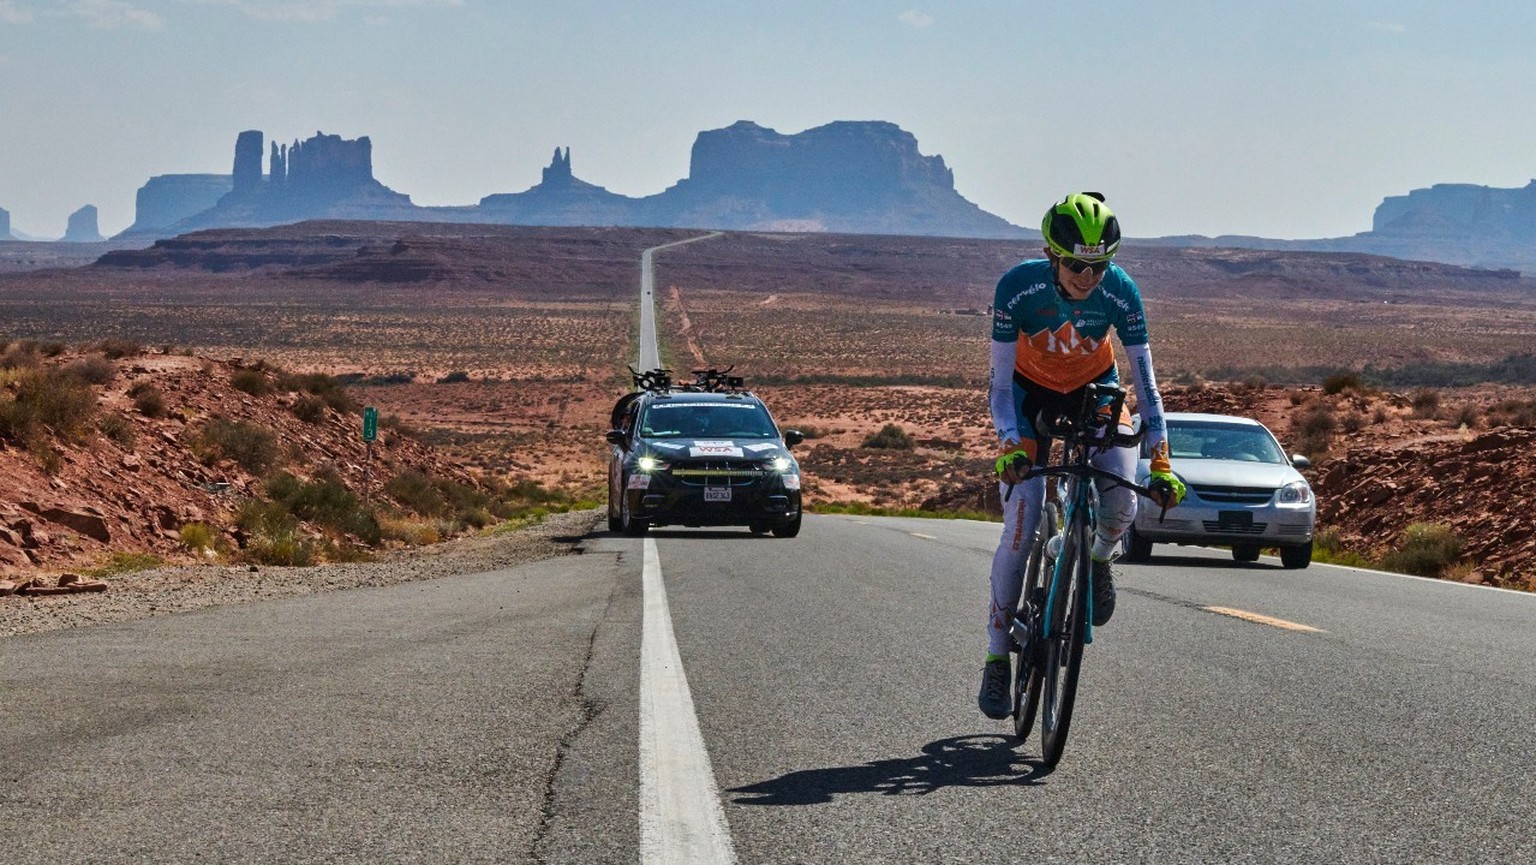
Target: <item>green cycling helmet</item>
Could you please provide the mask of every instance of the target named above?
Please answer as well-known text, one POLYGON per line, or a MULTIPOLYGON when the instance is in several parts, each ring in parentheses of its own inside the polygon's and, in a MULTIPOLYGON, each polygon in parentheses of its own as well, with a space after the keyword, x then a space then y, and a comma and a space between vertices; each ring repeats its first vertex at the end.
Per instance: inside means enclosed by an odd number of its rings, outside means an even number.
POLYGON ((1051 251, 1056 255, 1088 261, 1107 261, 1115 255, 1121 240, 1120 226, 1114 214, 1104 202, 1104 195, 1094 192, 1082 192, 1069 195, 1046 212, 1042 222, 1041 231, 1051 251))

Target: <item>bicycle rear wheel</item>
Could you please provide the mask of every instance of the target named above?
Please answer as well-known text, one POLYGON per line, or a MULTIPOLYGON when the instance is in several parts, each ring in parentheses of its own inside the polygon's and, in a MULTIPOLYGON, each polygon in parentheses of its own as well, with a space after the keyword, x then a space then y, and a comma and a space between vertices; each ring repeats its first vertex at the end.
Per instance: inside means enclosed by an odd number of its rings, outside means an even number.
POLYGON ((1016 620, 1022 616, 1029 631, 1028 642, 1017 652, 1019 656, 1013 686, 1013 717, 1015 736, 1025 741, 1033 727, 1040 700, 1043 665, 1039 662, 1043 655, 1041 641, 1043 637, 1038 623, 1043 611, 1046 589, 1052 574, 1052 563, 1044 553, 1049 539, 1061 533, 1061 511, 1058 502, 1048 501, 1043 504, 1040 520, 1027 562, 1016 620))
POLYGON ((1072 717, 1084 645, 1083 641, 1091 563, 1088 552, 1091 540, 1086 520, 1078 514, 1068 528, 1062 550, 1063 579, 1059 583, 1042 656, 1042 744, 1043 760, 1048 767, 1055 767, 1064 751, 1072 717))

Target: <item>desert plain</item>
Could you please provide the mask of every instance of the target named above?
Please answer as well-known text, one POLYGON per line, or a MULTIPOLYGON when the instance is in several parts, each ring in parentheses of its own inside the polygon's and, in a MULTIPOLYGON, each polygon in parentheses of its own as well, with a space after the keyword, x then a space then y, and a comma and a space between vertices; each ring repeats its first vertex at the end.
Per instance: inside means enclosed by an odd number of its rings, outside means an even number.
MULTIPOLYGON (((535 484, 578 501, 603 502, 609 408, 631 386, 626 365, 635 359, 641 250, 706 233, 674 229, 553 228, 325 222, 266 229, 208 231, 163 241, 147 249, 109 251, 91 264, 0 273, 0 306, 6 338, 88 346, 110 338, 143 347, 127 373, 100 391, 110 401, 157 369, 213 380, 256 362, 293 373, 323 373, 345 383, 353 402, 376 408, 443 472, 535 484)), ((1369 556, 1392 550, 1415 523, 1450 525, 1463 546, 1459 561, 1444 577, 1536 590, 1536 546, 1523 505, 1536 495, 1536 386, 1529 366, 1536 329, 1536 281, 1517 274, 1361 255, 1181 248, 1128 242, 1118 260, 1138 282, 1147 306, 1154 356, 1168 409, 1243 413, 1265 421, 1291 452, 1306 453, 1329 542, 1369 556)), ((993 288, 1007 267, 1040 251, 1022 242, 890 236, 731 232, 657 254, 656 286, 663 361, 674 370, 733 367, 768 402, 782 427, 805 431, 801 454, 808 507, 979 514, 997 507, 988 465, 995 446, 984 396, 993 288), (912 449, 867 448, 865 439, 890 423, 913 437, 912 449)), ((200 410, 240 415, 242 398, 225 389, 201 396, 200 410)), ((87 544, 34 566, 75 564, 108 551, 87 544)), ((0 488, 0 501, 47 495, 50 482, 39 474, 25 490, 0 488)), ((357 416, 339 412, 328 448, 342 450, 357 416)), ((200 513, 217 520, 221 502, 190 486, 200 513)), ((71 496, 90 498, 90 475, 66 472, 71 496)), ((8 441, 2 456, 22 474, 32 456, 8 441)))

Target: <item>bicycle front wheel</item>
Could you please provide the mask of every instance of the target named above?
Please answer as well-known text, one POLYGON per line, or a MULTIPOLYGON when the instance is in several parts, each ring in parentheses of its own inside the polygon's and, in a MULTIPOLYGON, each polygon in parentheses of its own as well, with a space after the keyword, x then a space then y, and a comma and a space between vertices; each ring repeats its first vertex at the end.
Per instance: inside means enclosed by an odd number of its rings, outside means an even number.
POLYGON ((1053 563, 1046 555, 1045 548, 1050 539, 1062 532, 1061 507, 1056 501, 1048 501, 1043 504, 1040 519, 1027 563, 1016 619, 1022 617, 1030 630, 1025 644, 1018 648, 1019 661, 1013 685, 1013 717, 1015 736, 1024 741, 1033 728, 1039 705, 1043 679, 1042 646, 1045 635, 1039 624, 1043 615, 1046 590, 1052 575, 1053 563))
POLYGON ((1042 750, 1045 764, 1052 768, 1058 763, 1065 747, 1072 717, 1083 651, 1087 601, 1091 575, 1091 562, 1088 552, 1091 539, 1086 521, 1079 516, 1068 528, 1062 550, 1062 579, 1058 582, 1042 658, 1042 750))

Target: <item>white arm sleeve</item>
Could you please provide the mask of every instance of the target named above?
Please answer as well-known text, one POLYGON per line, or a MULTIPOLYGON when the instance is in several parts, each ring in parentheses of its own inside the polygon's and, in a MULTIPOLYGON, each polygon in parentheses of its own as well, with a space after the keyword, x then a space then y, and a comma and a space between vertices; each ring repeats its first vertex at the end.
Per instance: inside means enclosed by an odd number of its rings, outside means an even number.
POLYGON ((1156 383, 1149 346, 1145 344, 1124 346, 1131 369, 1134 387, 1138 402, 1138 410, 1143 428, 1147 430, 1145 440, 1149 448, 1153 449, 1165 440, 1165 429, 1161 396, 1156 383))
POLYGON ((992 340, 991 357, 989 402, 992 419, 1000 441, 1019 442, 1020 436, 1016 419, 1017 415, 1013 392, 1013 371, 1017 343, 992 340))

